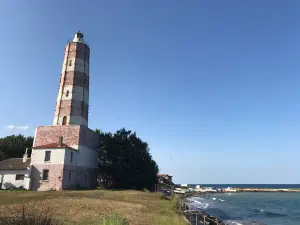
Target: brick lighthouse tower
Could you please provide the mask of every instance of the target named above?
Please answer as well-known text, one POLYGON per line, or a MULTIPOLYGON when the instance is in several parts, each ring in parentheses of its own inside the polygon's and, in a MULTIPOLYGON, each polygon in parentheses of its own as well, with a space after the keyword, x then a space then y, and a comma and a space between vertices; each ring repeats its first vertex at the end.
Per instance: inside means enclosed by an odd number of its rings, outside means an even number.
POLYGON ((82 34, 78 32, 75 35, 73 42, 68 43, 65 49, 65 54, 63 64, 59 90, 57 100, 55 115, 53 125, 62 125, 75 124, 88 126, 88 116, 89 94, 89 62, 90 50, 88 46, 84 43, 82 34))
POLYGON ((66 45, 59 88, 53 122, 53 126, 40 126, 36 128, 31 158, 30 175, 31 190, 58 190, 80 188, 94 188, 96 185, 97 150, 100 140, 98 134, 88 128, 89 90, 89 63, 90 49, 84 42, 82 33, 77 32, 73 40, 66 45))

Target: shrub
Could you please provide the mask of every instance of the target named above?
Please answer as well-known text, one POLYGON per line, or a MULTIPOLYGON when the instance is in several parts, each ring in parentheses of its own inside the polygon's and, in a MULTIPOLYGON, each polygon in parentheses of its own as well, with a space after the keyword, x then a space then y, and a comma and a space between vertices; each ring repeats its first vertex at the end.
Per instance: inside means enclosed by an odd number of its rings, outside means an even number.
POLYGON ((21 207, 15 206, 11 207, 7 207, 9 213, 7 214, 1 219, 0 224, 11 225, 58 225, 62 224, 62 223, 55 219, 53 215, 49 206, 44 207, 44 205, 40 203, 36 204, 31 202, 32 203, 23 203, 22 202, 21 207))
POLYGON ((113 214, 105 218, 103 222, 102 221, 101 225, 129 225, 128 220, 120 215, 116 213, 117 214, 113 214))

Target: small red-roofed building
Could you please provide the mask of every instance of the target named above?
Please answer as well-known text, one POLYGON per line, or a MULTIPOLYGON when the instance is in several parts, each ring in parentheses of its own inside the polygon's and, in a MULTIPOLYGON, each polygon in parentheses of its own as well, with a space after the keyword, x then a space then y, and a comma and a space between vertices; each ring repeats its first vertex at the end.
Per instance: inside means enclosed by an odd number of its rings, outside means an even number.
POLYGON ((172 178, 173 177, 167 174, 157 174, 158 183, 164 183, 173 184, 172 178))

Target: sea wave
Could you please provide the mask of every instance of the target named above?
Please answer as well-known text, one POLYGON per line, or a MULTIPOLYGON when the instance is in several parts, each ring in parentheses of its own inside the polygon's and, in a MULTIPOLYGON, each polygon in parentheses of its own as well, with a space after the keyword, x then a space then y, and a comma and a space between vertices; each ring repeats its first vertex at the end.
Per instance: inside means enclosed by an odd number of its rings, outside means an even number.
POLYGON ((269 217, 284 217, 288 216, 288 215, 281 213, 267 211, 263 211, 264 214, 269 217))
POLYGON ((252 209, 252 212, 255 214, 260 214, 267 217, 285 217, 289 216, 287 214, 275 212, 269 211, 265 209, 252 209))
POLYGON ((211 206, 207 203, 206 203, 193 199, 194 207, 198 208, 199 209, 206 209, 211 206))
POLYGON ((197 197, 192 197, 193 201, 191 201, 193 205, 193 209, 205 212, 222 220, 225 224, 232 225, 268 225, 266 224, 279 225, 287 224, 292 225, 300 225, 300 196, 292 193, 285 194, 272 193, 268 194, 258 193, 240 193, 231 195, 221 194, 209 194, 197 197))

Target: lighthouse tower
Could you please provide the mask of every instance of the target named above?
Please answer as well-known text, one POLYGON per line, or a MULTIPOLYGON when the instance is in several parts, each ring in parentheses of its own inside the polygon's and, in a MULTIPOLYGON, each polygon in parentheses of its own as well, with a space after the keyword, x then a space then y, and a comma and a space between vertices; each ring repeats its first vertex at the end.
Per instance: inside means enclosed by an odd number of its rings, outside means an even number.
POLYGON ((30 175, 31 190, 57 190, 81 188, 93 188, 96 186, 97 156, 97 149, 99 145, 99 135, 88 128, 89 90, 89 73, 90 51, 88 45, 84 43, 83 34, 77 31, 73 40, 67 43, 65 50, 56 105, 53 122, 53 126, 40 126, 36 128, 31 158, 30 175))
POLYGON ((75 124, 88 126, 88 117, 89 95, 89 63, 90 49, 84 42, 82 33, 79 32, 75 34, 73 41, 68 43, 65 48, 65 53, 63 63, 61 76, 59 90, 57 100, 54 120, 52 125, 64 125, 75 124))

